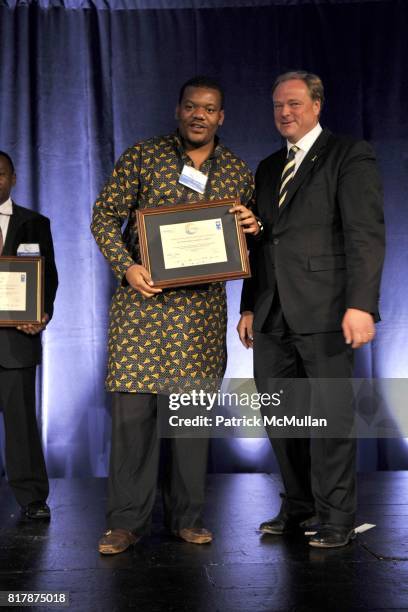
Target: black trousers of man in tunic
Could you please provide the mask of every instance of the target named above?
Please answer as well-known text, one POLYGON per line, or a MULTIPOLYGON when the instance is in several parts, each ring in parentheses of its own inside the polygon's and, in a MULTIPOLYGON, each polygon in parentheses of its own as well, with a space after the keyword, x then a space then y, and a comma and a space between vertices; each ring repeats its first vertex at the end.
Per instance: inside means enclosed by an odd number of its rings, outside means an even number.
POLYGON ((168 396, 146 393, 113 393, 112 414, 112 442, 109 473, 107 519, 109 529, 126 529, 140 535, 149 532, 152 511, 155 504, 161 442, 168 443, 168 456, 165 463, 162 487, 165 526, 173 533, 182 529, 202 526, 201 513, 204 502, 205 482, 208 452, 208 438, 176 438, 161 440, 157 434, 158 410, 168 410, 168 396))

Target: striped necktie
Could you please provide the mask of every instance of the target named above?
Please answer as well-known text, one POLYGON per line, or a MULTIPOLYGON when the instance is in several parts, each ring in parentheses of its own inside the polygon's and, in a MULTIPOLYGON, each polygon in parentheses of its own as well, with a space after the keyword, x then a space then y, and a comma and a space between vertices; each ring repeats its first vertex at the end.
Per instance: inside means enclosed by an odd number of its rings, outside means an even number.
POLYGON ((293 178, 295 171, 295 156, 300 147, 293 145, 290 149, 287 156, 286 163, 281 176, 281 181, 279 193, 279 208, 283 204, 287 194, 290 182, 293 178))

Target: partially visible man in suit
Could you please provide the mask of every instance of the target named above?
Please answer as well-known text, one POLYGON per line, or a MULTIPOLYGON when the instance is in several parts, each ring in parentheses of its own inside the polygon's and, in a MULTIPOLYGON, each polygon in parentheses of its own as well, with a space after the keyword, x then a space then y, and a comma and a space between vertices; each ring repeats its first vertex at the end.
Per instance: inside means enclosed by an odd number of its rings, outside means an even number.
MULTIPOLYGON (((244 283, 238 332, 244 347, 254 347, 254 374, 259 391, 270 391, 274 379, 305 377, 320 380, 321 403, 328 417, 352 423, 351 386, 345 382, 341 397, 320 379, 347 378, 352 376, 353 350, 373 340, 378 312, 379 290, 384 251, 384 230, 381 187, 374 154, 368 143, 334 135, 319 125, 319 118, 324 99, 323 84, 318 76, 301 71, 279 75, 273 87, 274 118, 277 129, 286 140, 284 147, 261 162, 256 174, 256 214, 262 219, 264 228, 260 238, 252 242, 251 265, 253 277, 244 283)), ((351 438, 312 438, 271 439, 281 471, 286 494, 278 516, 261 524, 261 533, 281 534, 297 530, 307 521, 318 522, 318 532, 308 541, 311 546, 326 548, 344 546, 354 537, 355 502, 355 440, 351 438)))
POLYGON ((58 282, 57 272, 54 260, 54 252, 49 219, 39 214, 17 205, 10 198, 11 191, 16 182, 16 176, 12 160, 7 153, 0 151, 0 256, 16 256, 19 245, 27 244, 38 245, 40 254, 45 258, 45 284, 44 307, 45 314, 42 325, 22 325, 17 328, 0 328, 0 407, 3 411, 6 437, 6 467, 9 484, 26 517, 33 519, 50 519, 50 510, 46 502, 49 491, 48 478, 36 419, 35 400, 35 384, 36 366, 41 362, 41 333, 52 316, 54 303, 58 282))

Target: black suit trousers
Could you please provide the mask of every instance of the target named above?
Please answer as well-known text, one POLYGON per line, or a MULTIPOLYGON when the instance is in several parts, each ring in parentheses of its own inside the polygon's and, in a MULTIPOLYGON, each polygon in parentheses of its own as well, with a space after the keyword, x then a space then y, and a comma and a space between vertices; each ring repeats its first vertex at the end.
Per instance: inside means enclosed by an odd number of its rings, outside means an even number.
MULTIPOLYGON (((275 328, 263 330, 254 334, 254 375, 259 393, 272 393, 283 389, 288 413, 300 416, 308 414, 313 417, 327 418, 330 432, 306 437, 276 437, 276 428, 271 427, 268 431, 280 468, 285 489, 284 508, 288 514, 301 517, 317 513, 320 522, 352 527, 355 518, 356 500, 355 466, 356 458, 356 439, 347 435, 353 427, 353 397, 351 383, 353 362, 352 349, 345 344, 342 332, 333 332, 310 334, 296 334, 290 330, 281 312, 276 310, 268 321, 279 325, 275 328), (342 432, 342 437, 334 437, 333 432, 342 432)), ((277 409, 271 408, 263 413, 271 416, 277 409)), ((297 435, 286 428, 286 436, 297 435)))
POLYGON ((177 438, 160 440, 157 434, 157 410, 168 410, 168 397, 146 393, 113 393, 112 408, 112 440, 108 486, 107 523, 109 528, 123 528, 140 535, 149 531, 152 511, 155 503, 161 445, 166 452, 162 490, 165 526, 172 532, 185 528, 201 526, 201 514, 203 505, 208 452, 208 439, 200 438, 177 438))
POLYGON ((0 406, 3 412, 6 438, 5 448, 7 477, 11 488, 19 504, 24 506, 34 501, 44 501, 48 498, 49 488, 48 479, 36 417, 35 402, 35 383, 36 367, 9 369, 0 366, 0 406))

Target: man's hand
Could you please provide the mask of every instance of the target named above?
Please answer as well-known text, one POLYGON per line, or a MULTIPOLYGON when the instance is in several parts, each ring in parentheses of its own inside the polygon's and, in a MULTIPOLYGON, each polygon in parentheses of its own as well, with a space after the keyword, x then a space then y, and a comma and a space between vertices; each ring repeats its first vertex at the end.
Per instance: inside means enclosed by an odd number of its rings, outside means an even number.
POLYGON ((229 212, 236 214, 238 219, 239 225, 243 226, 243 232, 246 233, 252 234, 255 236, 259 234, 260 228, 257 220, 253 212, 242 204, 239 204, 230 209, 229 212))
POLYGON ((342 328, 345 340, 347 344, 351 344, 352 348, 356 349, 367 343, 372 341, 375 335, 375 328, 373 316, 368 312, 352 308, 346 310, 342 323, 342 328))
POLYGON ((135 264, 130 266, 126 272, 126 279, 131 287, 140 292, 143 297, 149 298, 157 294, 162 292, 162 289, 154 287, 154 284, 149 273, 145 267, 139 264, 135 264))
POLYGON ((42 319, 42 323, 40 324, 24 324, 17 326, 17 330, 21 331, 29 335, 35 335, 39 333, 44 330, 49 320, 49 316, 46 313, 42 319))
POLYGON ((241 343, 248 349, 253 347, 253 320, 254 314, 250 311, 244 311, 241 315, 241 317, 237 326, 237 329, 241 343))

